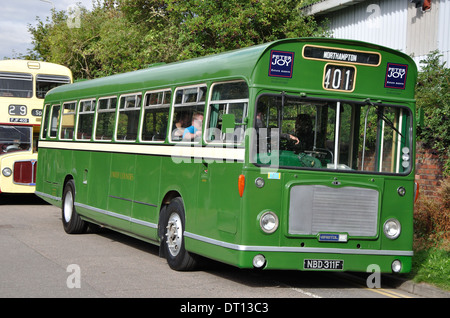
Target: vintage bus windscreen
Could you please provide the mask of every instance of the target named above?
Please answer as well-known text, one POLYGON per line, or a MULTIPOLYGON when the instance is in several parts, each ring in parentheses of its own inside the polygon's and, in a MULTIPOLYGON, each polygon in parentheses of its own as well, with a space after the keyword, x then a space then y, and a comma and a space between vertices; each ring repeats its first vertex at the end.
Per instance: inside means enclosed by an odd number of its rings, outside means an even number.
POLYGON ((46 163, 38 165, 36 191, 40 197, 61 208, 63 228, 68 233, 82 233, 92 224, 110 228, 157 245, 172 269, 185 271, 195 267, 199 255, 242 268, 335 271, 364 271, 376 265, 380 272, 406 273, 411 270, 413 224, 415 139, 414 92, 417 70, 412 58, 394 50, 363 42, 320 38, 281 40, 238 50, 58 87, 47 94, 40 139, 39 161, 46 163))
POLYGON ((258 98, 256 106, 257 139, 255 143, 256 151, 253 161, 259 165, 278 166, 282 168, 302 168, 372 172, 403 173, 410 171, 410 151, 412 140, 412 120, 411 111, 405 107, 392 106, 365 102, 315 100, 289 95, 263 95, 258 98), (291 139, 290 134, 299 138, 298 143, 291 139))

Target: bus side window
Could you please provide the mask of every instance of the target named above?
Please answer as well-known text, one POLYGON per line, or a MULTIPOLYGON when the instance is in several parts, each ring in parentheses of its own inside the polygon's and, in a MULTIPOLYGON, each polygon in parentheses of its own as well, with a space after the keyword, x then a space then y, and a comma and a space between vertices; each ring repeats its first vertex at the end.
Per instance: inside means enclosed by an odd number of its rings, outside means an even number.
POLYGON ((144 116, 141 136, 141 140, 146 141, 164 141, 166 137, 170 103, 171 97, 171 90, 165 90, 163 91, 149 92, 145 94, 144 103, 144 116))
POLYGON ((118 121, 116 135, 116 140, 135 141, 137 137, 139 118, 141 103, 141 94, 135 94, 131 95, 127 95, 121 96, 120 100, 120 104, 118 117, 118 121))
POLYGON ((207 121, 207 133, 206 140, 212 142, 241 143, 244 137, 245 125, 244 120, 247 116, 248 98, 248 87, 245 81, 239 81, 237 82, 217 83, 212 85, 212 92, 209 107, 209 117, 207 121), (225 114, 233 114, 235 118, 235 125, 234 130, 230 129, 232 131, 223 131, 222 126, 222 116, 225 114))
POLYGON ((202 85, 200 86, 187 87, 181 88, 177 88, 175 92, 175 97, 172 123, 171 130, 171 142, 195 142, 199 141, 199 136, 201 132, 201 121, 203 117, 204 108, 206 96, 206 85, 202 85), (195 136, 197 137, 189 138, 185 136, 195 136))
POLYGON ((78 114, 77 131, 76 138, 78 139, 87 140, 91 139, 94 121, 95 113, 95 109, 96 103, 95 99, 91 99, 93 100, 88 100, 80 101, 78 114))
POLYGON ((44 108, 44 113, 43 117, 41 134, 41 138, 44 139, 47 137, 47 134, 49 122, 49 118, 51 111, 51 106, 48 104, 46 104, 44 108))
POLYGON ((74 128, 75 124, 75 114, 76 102, 69 102, 63 104, 63 108, 61 121, 60 138, 61 139, 73 139, 74 128))
POLYGON ((97 116, 95 132, 95 140, 107 140, 107 141, 111 140, 113 135, 115 123, 115 113, 117 101, 117 97, 110 97, 106 98, 99 99, 97 111, 97 116))
POLYGON ((57 105, 53 105, 51 109, 50 124, 50 131, 49 136, 52 138, 56 138, 57 136, 58 127, 60 114, 60 105, 56 104, 57 105))

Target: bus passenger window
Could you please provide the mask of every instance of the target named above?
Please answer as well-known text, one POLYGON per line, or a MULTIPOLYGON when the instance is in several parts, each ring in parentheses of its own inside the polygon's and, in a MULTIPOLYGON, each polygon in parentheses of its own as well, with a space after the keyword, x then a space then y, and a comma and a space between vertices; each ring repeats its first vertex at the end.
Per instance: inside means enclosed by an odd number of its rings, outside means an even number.
POLYGON ((145 95, 144 102, 144 118, 143 122, 141 140, 146 141, 164 141, 166 137, 167 126, 168 122, 170 102, 171 98, 171 90, 164 90, 166 91, 149 92, 145 95))
POLYGON ((73 139, 73 135, 75 122, 75 114, 76 102, 70 102, 68 103, 64 103, 63 106, 62 117, 60 133, 60 139, 73 139))
POLYGON ((76 139, 90 140, 91 139, 95 113, 95 108, 96 100, 85 100, 80 102, 79 107, 77 128, 77 132, 76 139))
POLYGON ((130 95, 121 96, 120 101, 119 114, 116 135, 116 140, 135 141, 137 137, 137 132, 138 128, 139 118, 141 103, 141 94, 134 94, 130 95))
POLYGON ((47 137, 48 128, 49 124, 49 119, 51 108, 52 107, 48 104, 47 103, 44 107, 43 112, 43 117, 41 129, 41 138, 44 139, 47 137))
POLYGON ((203 86, 197 86, 185 88, 178 88, 175 93, 175 100, 171 130, 171 142, 195 142, 200 140, 202 125, 199 120, 203 121, 203 116, 206 92, 206 86, 202 85, 203 86))
POLYGON ((97 116, 95 132, 95 140, 111 140, 113 135, 115 123, 115 113, 117 101, 117 97, 110 97, 108 98, 99 99, 99 103, 97 111, 97 116))
POLYGON ((52 107, 50 121, 50 132, 49 136, 53 138, 57 137, 57 133, 59 121, 60 111, 60 105, 53 105, 52 107))
POLYGON ((226 142, 239 143, 243 141, 245 127, 244 120, 247 116, 248 96, 248 87, 246 83, 242 81, 237 82, 219 83, 213 85, 211 99, 209 106, 209 117, 207 123, 207 135, 206 140, 214 142, 226 142), (233 114, 235 118, 235 127, 229 131, 222 131, 222 116, 225 114, 233 114))

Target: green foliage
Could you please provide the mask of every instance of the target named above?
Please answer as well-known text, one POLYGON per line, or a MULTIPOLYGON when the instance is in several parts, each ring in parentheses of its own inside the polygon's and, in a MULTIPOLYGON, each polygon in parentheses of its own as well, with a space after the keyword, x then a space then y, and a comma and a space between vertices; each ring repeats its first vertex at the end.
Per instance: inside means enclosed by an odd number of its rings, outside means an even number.
POLYGON ((80 27, 68 27, 67 22, 67 12, 53 12, 52 17, 45 22, 38 20, 37 26, 28 26, 33 38, 34 49, 32 53, 38 55, 44 60, 68 66, 73 72, 76 79, 98 77, 143 68, 150 64, 161 62, 170 62, 222 52, 284 38, 326 35, 325 29, 317 24, 312 17, 304 17, 298 9, 300 1, 286 0, 231 0, 227 1, 205 0, 106 0, 97 2, 91 12, 81 8, 80 27))
POLYGON ((417 109, 423 111, 424 115, 424 123, 423 127, 418 126, 417 135, 418 139, 424 142, 426 147, 433 149, 445 160, 444 165, 444 175, 450 176, 450 141, 450 91, 449 87, 450 73, 450 69, 445 67, 445 63, 439 63, 440 54, 436 51, 430 53, 425 60, 421 61, 424 65, 423 69, 419 74, 416 89, 416 93, 417 109))
POLYGON ((323 0, 301 0, 299 6, 302 7, 316 3, 321 1, 323 0))
POLYGON ((450 266, 449 262, 450 250, 450 177, 444 179, 438 189, 437 198, 429 198, 421 195, 415 205, 414 214, 414 252, 412 272, 407 276, 417 282, 426 282, 450 291, 450 266))
POLYGON ((441 183, 437 190, 437 198, 429 198, 425 196, 419 196, 419 198, 415 205, 414 216, 414 225, 415 241, 418 248, 433 246, 438 246, 442 244, 446 246, 450 243, 450 178, 445 178, 441 183))
POLYGON ((80 18, 81 20, 80 27, 69 27, 67 23, 67 15, 65 11, 53 12, 51 21, 44 22, 39 20, 35 28, 30 26, 29 30, 33 37, 34 49, 44 60, 65 65, 71 69, 75 78, 92 78, 130 70, 140 67, 144 63, 140 52, 143 48, 142 34, 138 26, 128 21, 120 10, 105 5, 94 8, 92 12, 82 9, 80 18))
POLYGON ((435 248, 417 251, 413 258, 413 271, 408 276, 416 282, 425 282, 436 286, 445 290, 450 290, 450 252, 447 250, 435 248))
POLYGON ((235 0, 226 1, 204 0, 168 0, 168 11, 179 17, 178 23, 180 35, 176 40, 181 50, 177 59, 190 58, 235 49, 288 37, 311 36, 315 34, 316 25, 311 18, 303 18, 297 8, 297 1, 275 0, 251 0, 247 1, 235 0))

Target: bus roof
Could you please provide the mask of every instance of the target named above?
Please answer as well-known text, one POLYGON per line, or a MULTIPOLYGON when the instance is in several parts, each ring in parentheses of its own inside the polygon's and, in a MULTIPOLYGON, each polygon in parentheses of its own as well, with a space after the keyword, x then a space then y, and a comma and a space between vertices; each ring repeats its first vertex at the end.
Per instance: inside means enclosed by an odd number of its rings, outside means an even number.
POLYGON ((294 39, 284 39, 232 51, 166 64, 160 64, 139 70, 80 82, 55 88, 46 95, 48 99, 66 100, 77 98, 88 98, 112 95, 142 90, 151 87, 155 89, 169 87, 176 84, 178 86, 191 85, 196 83, 205 82, 216 79, 245 79, 251 87, 253 83, 254 72, 259 61, 269 49, 280 44, 307 43, 314 45, 323 45, 330 44, 349 49, 353 46, 361 50, 382 51, 398 57, 412 68, 412 72, 417 73, 415 62, 408 56, 396 50, 373 44, 359 41, 327 38, 296 38, 294 39))
POLYGON ((67 73, 67 75, 71 77, 71 73, 70 69, 65 66, 58 64, 47 62, 31 60, 22 60, 12 59, 10 60, 0 60, 0 71, 20 72, 24 72, 44 74, 52 74, 56 72, 61 73, 67 73))
POLYGON ((92 94, 114 94, 123 92, 134 91, 150 87, 167 87, 175 84, 179 85, 197 83, 200 76, 205 82, 210 79, 227 77, 232 78, 240 77, 241 78, 249 79, 258 59, 264 51, 271 43, 264 44, 218 54, 211 55, 167 64, 159 64, 155 66, 151 66, 145 69, 74 83, 63 88, 59 87, 51 91, 47 96, 52 97, 61 92, 67 93, 74 92, 79 96, 92 97, 92 94), (102 93, 98 92, 98 88, 108 86, 102 93))

